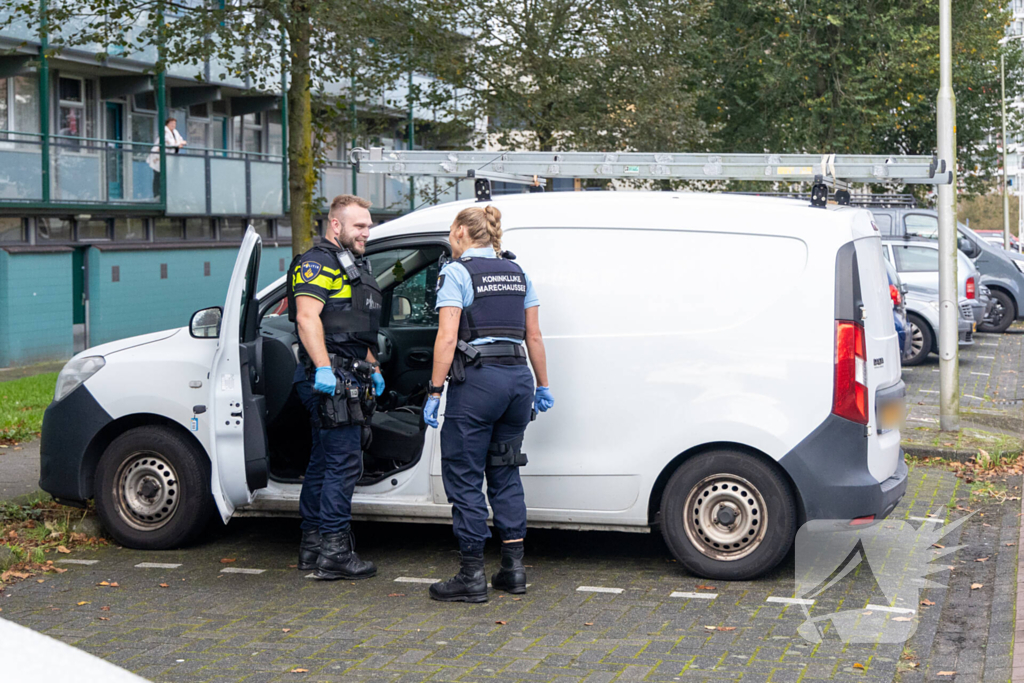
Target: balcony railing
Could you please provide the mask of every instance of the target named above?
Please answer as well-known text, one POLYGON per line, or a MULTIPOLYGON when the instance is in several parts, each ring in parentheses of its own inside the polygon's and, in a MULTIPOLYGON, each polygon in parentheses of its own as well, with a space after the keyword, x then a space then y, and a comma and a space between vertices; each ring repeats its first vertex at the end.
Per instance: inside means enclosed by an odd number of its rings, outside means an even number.
MULTIPOLYGON (((125 204, 137 205, 159 204, 158 192, 154 192, 154 171, 147 162, 153 150, 153 143, 140 143, 51 134, 49 138, 49 202, 56 204, 125 204)), ((39 203, 45 201, 42 167, 43 135, 0 130, 0 202, 39 203)))
MULTIPOLYGON (((321 170, 319 185, 317 189, 324 202, 322 210, 326 211, 332 198, 340 194, 356 194, 371 201, 374 212, 402 214, 410 210, 408 177, 395 177, 378 174, 367 174, 357 173, 353 187, 352 166, 346 162, 329 161, 321 170)), ((417 178, 414 207, 418 208, 432 204, 474 197, 473 180, 454 181, 447 179, 417 178)))
POLYGON ((167 181, 166 214, 171 215, 211 215, 274 216, 283 214, 283 156, 267 154, 185 146, 178 154, 169 149, 166 157, 167 181))

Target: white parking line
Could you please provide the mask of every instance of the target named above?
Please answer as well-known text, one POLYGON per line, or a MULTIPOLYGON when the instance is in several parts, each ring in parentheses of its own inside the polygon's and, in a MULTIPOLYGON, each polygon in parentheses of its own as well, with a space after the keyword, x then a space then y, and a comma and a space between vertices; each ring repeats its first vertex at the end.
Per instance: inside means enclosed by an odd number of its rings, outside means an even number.
POLYGON ((995 357, 991 356, 982 356, 980 355, 975 357, 978 359, 995 359, 995 357))
POLYGON ((433 584, 441 581, 444 579, 436 578, 425 578, 403 577, 394 578, 394 582, 406 583, 433 584))
POLYGON ((576 590, 579 592, 591 592, 604 593, 621 594, 625 590, 620 588, 614 588, 595 586, 579 586, 576 590))
POLYGON ((983 397, 979 397, 974 395, 966 394, 964 394, 964 397, 971 398, 984 401, 985 400, 983 397))
POLYGON ((943 524, 945 523, 944 519, 929 518, 912 516, 907 518, 910 520, 930 523, 943 524))
POLYGON ((239 574, 256 575, 264 573, 267 570, 259 569, 232 567, 222 568, 220 573, 239 574))
POLYGON ((996 347, 1000 344, 996 343, 979 343, 980 346, 989 346, 996 347))
POLYGON ((937 368, 933 368, 932 371, 933 372, 939 372, 941 371, 937 368))
POLYGON ((916 614, 916 609, 902 608, 869 604, 864 609, 876 611, 905 614, 916 614))
POLYGON ((57 561, 58 563, 80 565, 92 565, 100 562, 97 560, 72 559, 63 559, 57 561))
POLYGON ((179 563, 153 563, 143 562, 135 565, 135 568, 146 569, 174 569, 183 566, 179 563))
POLYGON ((969 374, 976 375, 984 376, 988 376, 991 374, 989 373, 972 372, 969 374))
POLYGON ((922 393, 928 393, 937 394, 940 392, 933 390, 923 390, 923 389, 919 391, 922 393))
POLYGON ((767 597, 766 602, 773 603, 806 605, 810 606, 816 603, 813 599, 803 599, 795 598, 775 597, 767 597))
POLYGON ((677 591, 670 593, 670 598, 700 599, 712 600, 718 597, 718 593, 704 593, 684 592, 677 591))

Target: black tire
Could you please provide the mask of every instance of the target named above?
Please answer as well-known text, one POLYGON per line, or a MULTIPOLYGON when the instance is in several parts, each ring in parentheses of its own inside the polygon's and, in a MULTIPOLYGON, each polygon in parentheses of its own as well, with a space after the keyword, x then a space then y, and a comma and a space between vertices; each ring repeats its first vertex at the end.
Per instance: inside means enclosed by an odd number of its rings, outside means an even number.
POLYGON ((689 572, 704 578, 720 580, 749 580, 767 573, 779 564, 790 550, 796 533, 797 515, 795 500, 788 483, 774 466, 751 455, 739 451, 719 450, 697 455, 684 462, 670 478, 661 501, 661 531, 673 555, 689 572), (721 510, 731 506, 740 513, 734 517, 731 527, 708 522, 707 516, 721 514, 721 510), (731 537, 736 543, 720 543, 726 537, 731 537))
POLYGON ((911 353, 901 361, 903 366, 917 366, 924 362, 933 349, 934 343, 934 336, 930 326, 915 314, 908 314, 908 327, 907 334, 911 336, 911 353))
POLYGON ((215 505, 210 490, 210 463, 204 452, 185 435, 181 435, 166 427, 145 426, 129 430, 115 439, 108 447, 101 458, 96 471, 96 507, 105 528, 116 541, 127 547, 149 550, 161 550, 185 545, 203 531, 215 512, 215 505))
POLYGON ((992 324, 981 322, 977 327, 978 331, 989 333, 1001 333, 1008 329, 1014 320, 1015 316, 1015 308, 1012 299, 1008 294, 996 289, 990 289, 990 295, 996 302, 995 308, 1000 314, 999 318, 992 324))

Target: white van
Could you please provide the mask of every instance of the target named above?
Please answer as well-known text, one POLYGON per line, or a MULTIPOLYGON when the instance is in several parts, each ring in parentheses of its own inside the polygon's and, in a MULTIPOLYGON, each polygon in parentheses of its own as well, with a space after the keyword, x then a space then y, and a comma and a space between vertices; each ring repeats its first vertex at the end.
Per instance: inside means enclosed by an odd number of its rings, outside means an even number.
MULTIPOLYGON (((846 207, 813 208, 799 200, 662 192, 528 194, 494 198, 503 215, 504 247, 514 252, 537 288, 556 407, 529 425, 524 445, 530 463, 522 470, 531 527, 646 532, 658 525, 675 557, 696 575, 726 579, 752 578, 774 567, 788 552, 799 524, 823 517, 860 525, 887 516, 905 493, 907 472, 899 435, 905 393, 879 236, 868 211, 846 207)), ((75 356, 63 370, 43 422, 41 487, 69 505, 94 498, 107 531, 124 546, 158 549, 187 543, 216 509, 225 522, 233 516, 295 515, 309 447, 308 419, 291 386, 297 337, 283 310, 284 278, 256 293, 260 239, 251 229, 245 234, 223 308, 196 312, 190 326, 101 345, 75 356)), ((366 250, 385 297, 378 350, 388 388, 373 422, 374 437, 353 502, 356 519, 447 523, 451 515, 442 484, 438 430, 425 428, 420 416, 437 324, 434 291, 439 257, 448 253, 447 231, 455 215, 473 202, 456 202, 420 210, 374 229, 366 250)))

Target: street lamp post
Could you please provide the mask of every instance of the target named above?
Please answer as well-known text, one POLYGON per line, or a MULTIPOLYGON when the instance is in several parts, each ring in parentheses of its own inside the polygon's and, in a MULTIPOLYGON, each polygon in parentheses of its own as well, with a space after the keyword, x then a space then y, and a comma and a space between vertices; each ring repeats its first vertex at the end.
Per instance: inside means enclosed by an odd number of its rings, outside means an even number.
POLYGON ((959 431, 958 332, 956 190, 955 96, 952 86, 951 41, 951 0, 939 0, 940 56, 940 85, 937 98, 937 137, 939 158, 945 161, 951 172, 951 184, 938 185, 939 275, 940 324, 939 334, 940 376, 940 429, 944 431, 959 431))
POLYGON ((1005 53, 1000 60, 1001 94, 1001 130, 1002 152, 1002 181, 1003 217, 1003 229, 1004 249, 1010 250, 1009 207, 1008 184, 1008 146, 1006 128, 1005 76, 1005 53))

